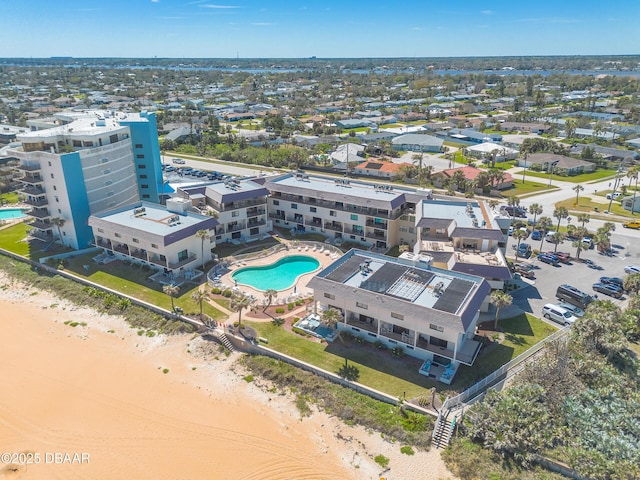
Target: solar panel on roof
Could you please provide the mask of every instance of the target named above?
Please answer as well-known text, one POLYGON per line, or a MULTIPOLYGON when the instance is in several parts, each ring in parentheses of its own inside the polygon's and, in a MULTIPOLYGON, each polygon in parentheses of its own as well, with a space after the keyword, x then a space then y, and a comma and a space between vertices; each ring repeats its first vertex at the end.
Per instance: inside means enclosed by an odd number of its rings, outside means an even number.
POLYGON ((363 257, 358 255, 353 255, 342 263, 336 269, 329 273, 326 277, 329 280, 335 281, 340 283, 344 282, 360 270, 360 264, 367 260, 363 257))
POLYGON ((433 273, 415 269, 409 268, 401 277, 397 279, 391 287, 387 290, 387 294, 413 302, 422 293, 433 276, 433 273))
POLYGON ((384 293, 406 272, 407 268, 406 266, 388 263, 387 262, 362 283, 360 287, 367 290, 379 293, 384 293))
POLYGON ((475 282, 454 278, 433 306, 434 309, 451 313, 455 313, 471 290, 475 282))
POLYGON ((383 164, 382 163, 368 162, 365 168, 377 170, 382 168, 383 164))

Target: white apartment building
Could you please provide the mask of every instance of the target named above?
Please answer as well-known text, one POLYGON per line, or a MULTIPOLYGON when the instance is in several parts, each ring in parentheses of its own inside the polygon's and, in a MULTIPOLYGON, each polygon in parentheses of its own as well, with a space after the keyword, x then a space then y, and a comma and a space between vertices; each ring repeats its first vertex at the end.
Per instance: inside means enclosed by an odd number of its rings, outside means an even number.
POLYGON ((406 354, 425 360, 421 372, 445 383, 451 383, 459 364, 472 365, 482 345, 474 339, 476 324, 481 306, 492 288, 483 278, 432 267, 427 256, 412 260, 394 258, 354 249, 335 261, 311 279, 308 285, 314 292, 314 298, 321 308, 334 308, 343 313, 343 320, 337 328, 365 337, 370 342, 381 341, 389 348, 402 347, 406 354))

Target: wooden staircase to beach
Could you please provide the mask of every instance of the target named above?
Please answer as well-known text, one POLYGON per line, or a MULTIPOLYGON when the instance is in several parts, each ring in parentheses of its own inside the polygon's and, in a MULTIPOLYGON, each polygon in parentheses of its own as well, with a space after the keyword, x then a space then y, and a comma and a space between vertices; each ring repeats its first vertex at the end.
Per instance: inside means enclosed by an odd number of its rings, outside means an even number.
POLYGON ((439 415, 437 419, 432 438, 432 445, 439 450, 447 447, 450 441, 454 431, 457 420, 457 415, 451 415, 447 416, 443 415, 439 415))

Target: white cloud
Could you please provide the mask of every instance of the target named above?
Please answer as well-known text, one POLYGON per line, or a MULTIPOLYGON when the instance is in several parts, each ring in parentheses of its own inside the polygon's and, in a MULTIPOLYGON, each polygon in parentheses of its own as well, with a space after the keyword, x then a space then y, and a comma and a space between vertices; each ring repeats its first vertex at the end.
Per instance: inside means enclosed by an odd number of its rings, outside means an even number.
POLYGON ((492 10, 482 10, 481 13, 485 15, 493 15, 495 12, 492 10))
POLYGON ((151 0, 152 3, 160 3, 160 0, 151 0))

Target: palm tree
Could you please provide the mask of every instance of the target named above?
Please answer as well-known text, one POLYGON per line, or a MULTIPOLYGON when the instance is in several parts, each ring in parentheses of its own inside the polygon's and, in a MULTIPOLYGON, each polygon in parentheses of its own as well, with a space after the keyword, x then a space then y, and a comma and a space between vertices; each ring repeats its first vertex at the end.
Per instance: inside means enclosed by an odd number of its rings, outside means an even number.
POLYGON ((537 216, 543 213, 543 207, 537 203, 534 203, 530 205, 528 210, 530 214, 534 215, 533 222, 534 226, 536 223, 537 216))
POLYGON ((495 321, 494 326, 494 330, 497 330, 498 326, 499 313, 501 308, 506 307, 512 304, 512 296, 506 293, 501 290, 495 290, 490 294, 491 301, 494 305, 496 309, 495 321))
POLYGON ((325 326, 337 331, 340 339, 342 342, 341 331, 337 327, 338 323, 342 322, 344 317, 341 311, 334 308, 328 308, 322 312, 320 319, 321 323, 325 326))
POLYGON ((207 295, 205 291, 199 289, 197 290, 196 290, 192 293, 191 298, 199 304, 199 316, 201 320, 203 316, 203 302, 207 297, 207 295))
POLYGON ((626 291, 631 292, 638 294, 640 291, 640 272, 635 274, 630 274, 625 277, 623 282, 623 286, 626 291))
POLYGON ((541 216, 536 224, 538 231, 539 229, 542 233, 541 237, 540 250, 542 250, 543 244, 547 230, 552 226, 552 221, 550 217, 546 216, 541 216))
POLYGON ((516 256, 516 261, 518 257, 519 248, 522 240, 528 236, 528 233, 524 231, 516 228, 512 235, 517 241, 516 256))
POLYGON ((577 221, 581 222, 582 223, 582 227, 585 227, 585 224, 590 222, 590 215, 586 213, 581 213, 577 215, 577 221))
POLYGON ((563 243, 566 237, 564 233, 559 232, 555 232, 551 237, 549 241, 555 245, 554 250, 554 252, 557 252, 558 244, 563 243))
POLYGON ((640 175, 640 166, 635 165, 628 169, 627 173, 627 177, 631 180, 635 180, 635 186, 633 196, 633 201, 631 211, 632 215, 634 213, 636 196, 638 184, 638 179, 640 175))
POLYGON ((242 311, 246 308, 250 306, 253 302, 252 298, 242 293, 237 293, 231 298, 230 307, 232 311, 238 312, 239 316, 238 317, 238 328, 242 327, 241 326, 241 319, 242 311))
POLYGON ((63 247, 64 246, 64 242, 62 236, 61 228, 63 227, 66 222, 66 220, 62 218, 58 217, 53 217, 50 222, 53 225, 57 228, 59 240, 63 247))
POLYGON ((457 191, 461 191, 464 184, 465 180, 464 172, 461 170, 456 170, 452 177, 451 178, 452 183, 455 183, 457 191))
POLYGON ((554 210, 553 215, 556 219, 558 219, 557 231, 559 231, 560 225, 561 220, 569 217, 569 213, 566 207, 559 207, 554 210))
POLYGON ((204 248, 204 241, 210 239, 210 236, 208 230, 206 230, 202 229, 197 231, 195 235, 196 237, 201 239, 201 250, 202 266, 203 272, 205 267, 204 248))
POLYGON ((278 293, 276 290, 272 289, 268 289, 264 291, 264 296, 268 301, 267 305, 263 308, 263 313, 267 311, 266 310, 271 304, 273 300, 273 298, 277 298, 278 293))
POLYGON ((576 238, 572 244, 576 249, 576 259, 580 259, 580 252, 583 250, 584 246, 582 239, 587 233, 586 228, 582 227, 578 227, 574 230, 574 234, 576 238))
POLYGON ((601 228, 599 228, 593 239, 598 251, 601 252, 605 252, 609 251, 611 245, 610 238, 610 234, 601 228))
POLYGON ((574 135, 576 130, 577 124, 575 120, 573 119, 567 119, 564 126, 565 128, 565 134, 567 138, 572 138, 574 135))
POLYGON ((168 284, 163 286, 163 292, 170 297, 171 301, 172 312, 173 311, 175 311, 174 299, 178 294, 180 290, 180 287, 176 285, 170 284, 168 284))
POLYGON ((584 187, 580 184, 577 184, 571 189, 576 192, 576 205, 578 205, 579 199, 579 193, 582 191, 584 191, 584 187))
POLYGON ((507 202, 509 206, 513 207, 512 213, 512 221, 514 220, 516 208, 520 205, 520 198, 518 197, 514 194, 515 195, 509 195, 507 198, 507 202))

